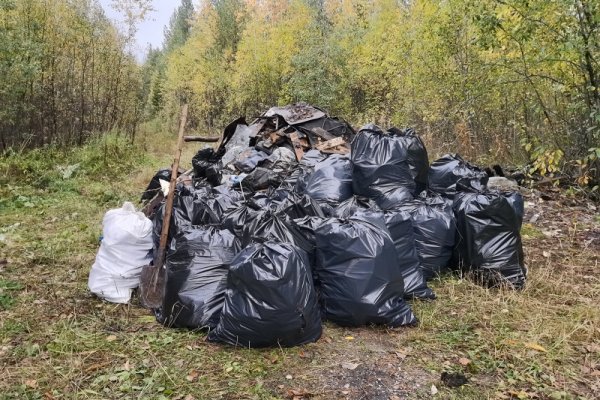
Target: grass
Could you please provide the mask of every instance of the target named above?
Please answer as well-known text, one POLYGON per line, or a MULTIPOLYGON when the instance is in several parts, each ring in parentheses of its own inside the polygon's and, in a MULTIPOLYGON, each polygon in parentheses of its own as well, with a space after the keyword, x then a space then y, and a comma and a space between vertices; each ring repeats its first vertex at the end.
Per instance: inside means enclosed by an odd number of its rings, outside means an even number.
MULTIPOLYGON (((562 209, 557 201, 544 206, 546 219, 523 227, 523 235, 530 277, 525 291, 487 290, 455 275, 432 282, 439 299, 433 302, 413 302, 413 307, 421 322, 417 328, 393 330, 371 327, 350 330, 327 323, 320 342, 290 349, 247 350, 206 343, 205 333, 163 328, 147 311, 136 305, 115 305, 99 301, 87 292, 87 275, 95 257, 103 212, 137 198, 157 168, 170 164, 173 136, 142 135, 146 150, 129 146, 114 136, 69 153, 53 150, 6 156, 0 159, 3 180, 0 190, 0 398, 55 399, 71 398, 94 399, 228 399, 329 398, 432 398, 432 385, 437 393, 434 398, 461 399, 593 399, 600 389, 600 307, 600 275, 598 268, 598 243, 585 245, 591 236, 597 238, 600 222, 592 212, 562 209), (470 383, 458 388, 448 388, 439 379, 443 371, 465 373, 470 383), (56 166, 80 165, 70 178, 63 179, 64 170, 56 166), (566 234, 547 237, 543 232, 550 225, 566 234), (342 367, 346 361, 360 365, 353 370, 342 367), (569 230, 576 224, 587 229, 569 230)), ((189 163, 194 149, 190 145, 182 158, 189 163)))
POLYGON ((10 281, 1 279, 0 282, 0 310, 6 310, 10 308, 13 304, 15 300, 13 293, 15 291, 21 290, 22 286, 17 282, 10 281))

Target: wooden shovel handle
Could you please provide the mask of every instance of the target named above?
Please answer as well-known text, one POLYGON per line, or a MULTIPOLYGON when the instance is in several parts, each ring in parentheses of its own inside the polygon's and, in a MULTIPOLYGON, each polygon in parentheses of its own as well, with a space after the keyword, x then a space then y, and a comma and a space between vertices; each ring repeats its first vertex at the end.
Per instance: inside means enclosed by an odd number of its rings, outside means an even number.
POLYGON ((184 142, 184 134, 187 121, 188 111, 188 104, 184 104, 182 111, 178 137, 177 148, 172 166, 172 170, 169 188, 165 206, 165 211, 157 256, 155 260, 155 266, 159 269, 163 267, 165 256, 165 252, 168 236, 174 200, 174 195, 180 161, 184 142))

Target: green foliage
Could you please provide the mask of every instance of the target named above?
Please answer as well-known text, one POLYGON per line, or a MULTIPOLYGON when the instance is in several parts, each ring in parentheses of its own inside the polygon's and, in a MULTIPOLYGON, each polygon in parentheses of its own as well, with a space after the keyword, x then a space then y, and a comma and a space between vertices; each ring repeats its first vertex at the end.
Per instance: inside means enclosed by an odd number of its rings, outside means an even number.
MULTIPOLYGON (((444 2, 376 0, 313 1, 309 0, 275 1, 221 0, 201 3, 192 22, 190 36, 181 47, 166 58, 166 72, 156 103, 163 102, 166 115, 175 120, 182 100, 191 101, 191 120, 200 128, 219 128, 235 116, 243 114, 252 116, 272 105, 303 100, 323 106, 357 124, 369 122, 415 126, 432 148, 458 151, 469 157, 526 163, 535 149, 540 171, 563 167, 571 171, 581 167, 572 160, 583 160, 600 139, 600 83, 599 4, 586 0, 549 2, 540 0, 479 1, 453 0, 444 2), (526 151, 519 143, 536 143, 536 148, 526 151)), ((597 177, 597 168, 589 173, 597 177)))
MULTIPOLYGON (((529 170, 530 173, 538 173, 543 176, 548 176, 553 177, 556 173, 561 171, 562 167, 564 152, 559 149, 549 149, 541 145, 537 145, 531 152, 531 166, 529 170)), ((526 145, 526 150, 529 150, 530 143, 526 145)))
POLYGON ((138 95, 139 85, 138 68, 133 58, 127 51, 129 39, 118 32, 104 14, 97 2, 86 0, 31 0, 13 1, 1 0, 0 5, 0 105, 0 149, 38 147, 51 144, 62 145, 81 144, 98 132, 104 132, 117 127, 127 130, 133 136, 139 118, 138 95))
MULTIPOLYGON (((132 144, 128 138, 118 132, 112 132, 92 139, 82 146, 69 150, 54 146, 28 151, 19 152, 10 150, 0 157, 1 184, 8 184, 17 178, 23 182, 30 183, 39 188, 44 188, 54 185, 59 185, 63 186, 72 178, 85 176, 89 178, 104 177, 108 178, 118 176, 131 170, 134 166, 147 157, 140 147, 132 144)), ((15 194, 15 204, 27 207, 32 203, 28 198, 15 194)))
POLYGON ((145 64, 140 67, 128 52, 136 22, 149 10, 150 0, 112 1, 125 14, 129 32, 121 34, 105 16, 95 0, 0 0, 0 149, 81 145, 100 134, 116 129, 125 132, 134 141, 140 119, 159 121, 165 128, 175 127, 182 102, 190 103, 189 128, 219 131, 227 122, 240 115, 252 117, 271 106, 304 100, 322 106, 356 124, 413 125, 434 152, 457 151, 469 158, 496 162, 533 163, 533 169, 542 174, 564 173, 593 188, 598 182, 600 167, 595 150, 600 142, 600 4, 589 0, 428 1, 362 0, 304 0, 276 1, 227 0, 201 1, 183 0, 171 18, 161 50, 149 48, 145 64))
POLYGON ((190 35, 191 25, 191 20, 193 16, 194 7, 191 0, 182 0, 180 6, 175 11, 170 20, 169 25, 165 30, 165 38, 163 47, 165 52, 169 53, 185 44, 190 35))
POLYGON ((0 279, 0 311, 5 310, 9 308, 14 304, 16 300, 14 296, 15 292, 19 291, 23 289, 22 285, 16 282, 0 279))

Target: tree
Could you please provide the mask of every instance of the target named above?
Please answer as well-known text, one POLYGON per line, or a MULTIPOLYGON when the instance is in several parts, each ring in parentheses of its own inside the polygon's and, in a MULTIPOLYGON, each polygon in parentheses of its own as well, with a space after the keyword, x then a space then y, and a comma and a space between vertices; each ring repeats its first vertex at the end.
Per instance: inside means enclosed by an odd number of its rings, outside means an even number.
POLYGON ((139 116, 136 112, 139 86, 137 65, 127 50, 127 38, 119 33, 106 17, 98 4, 91 0, 74 0, 67 2, 56 0, 27 0, 19 1, 1 0, 0 5, 0 102, 3 106, 0 112, 0 141, 2 148, 81 144, 91 136, 116 128, 122 128, 134 133, 139 116))

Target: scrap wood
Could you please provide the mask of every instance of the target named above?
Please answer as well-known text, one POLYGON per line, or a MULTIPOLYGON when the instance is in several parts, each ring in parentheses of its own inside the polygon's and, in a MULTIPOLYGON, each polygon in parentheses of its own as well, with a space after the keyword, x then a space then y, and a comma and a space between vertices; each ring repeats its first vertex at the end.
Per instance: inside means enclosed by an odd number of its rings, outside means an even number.
POLYGON ((329 154, 342 154, 340 155, 348 154, 350 151, 351 150, 347 147, 342 146, 332 149, 322 150, 322 153, 329 154))
POLYGON ((322 151, 324 150, 333 148, 346 144, 346 143, 343 137, 336 137, 336 138, 323 142, 316 146, 317 149, 322 151))
POLYGON ((273 144, 271 145, 276 145, 282 141, 284 139, 285 135, 285 134, 279 131, 272 131, 274 132, 269 132, 267 138, 273 144))
POLYGON ((299 161, 303 158, 304 154, 304 152, 298 136, 297 132, 293 132, 289 134, 289 137, 292 143, 297 160, 298 161, 299 161))
POLYGON ((311 148, 311 146, 307 138, 300 138, 299 141, 303 148, 311 148))
POLYGON ((337 137, 331 134, 331 133, 324 129, 319 127, 315 127, 311 129, 310 130, 310 131, 322 139, 326 141, 336 138, 337 137))

